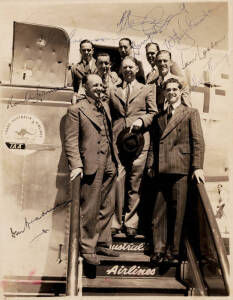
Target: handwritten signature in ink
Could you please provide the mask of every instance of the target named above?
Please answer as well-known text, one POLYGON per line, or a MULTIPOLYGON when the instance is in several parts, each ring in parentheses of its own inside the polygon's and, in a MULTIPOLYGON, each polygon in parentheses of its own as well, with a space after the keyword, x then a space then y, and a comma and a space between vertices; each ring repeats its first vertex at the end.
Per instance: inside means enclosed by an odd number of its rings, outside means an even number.
POLYGON ((203 60, 203 59, 207 58, 207 54, 219 44, 226 38, 225 35, 219 39, 212 42, 210 44, 207 48, 201 50, 199 47, 199 45, 196 45, 196 49, 195 50, 192 58, 188 60, 185 61, 184 56, 184 52, 181 52, 181 59, 182 69, 184 69, 186 68, 193 63, 197 61, 203 60))
POLYGON ((26 216, 24 219, 24 225, 22 229, 20 230, 14 230, 11 226, 10 229, 11 237, 14 238, 15 238, 24 233, 27 229, 29 230, 32 228, 29 226, 35 222, 39 221, 41 219, 49 213, 54 211, 59 207, 68 205, 72 200, 68 200, 61 203, 56 204, 54 207, 49 209, 45 211, 42 211, 40 215, 35 217, 30 220, 28 220, 26 216))
POLYGON ((37 239, 41 236, 47 233, 48 233, 49 229, 42 229, 42 231, 31 240, 31 242, 35 241, 37 239))
POLYGON ((119 23, 117 23, 117 25, 119 32, 121 32, 127 29, 131 29, 137 31, 141 31, 145 34, 148 35, 152 35, 156 34, 161 33, 165 30, 174 18, 180 15, 187 10, 186 9, 184 2, 178 6, 179 7, 178 11, 173 14, 171 14, 167 16, 165 16, 165 10, 164 8, 160 6, 156 6, 151 10, 144 16, 139 16, 133 15, 131 10, 127 10, 123 12, 123 14, 120 19, 119 23), (152 13, 160 14, 160 16, 156 18, 153 18, 152 13))
POLYGON ((16 101, 15 102, 13 94, 9 99, 7 105, 7 109, 13 108, 14 107, 20 104, 26 103, 30 101, 32 101, 32 103, 35 103, 42 102, 48 94, 49 95, 56 93, 59 90, 64 88, 54 88, 47 91, 41 91, 37 89, 36 90, 35 92, 31 91, 28 91, 26 92, 23 100, 16 101))
POLYGON ((118 31, 121 32, 125 31, 126 29, 130 29, 135 31, 144 33, 146 35, 146 39, 135 47, 139 51, 142 45, 150 39, 152 42, 154 37, 158 38, 158 35, 162 33, 165 35, 165 39, 163 36, 163 42, 165 47, 169 50, 178 45, 179 47, 185 41, 188 46, 178 50, 184 50, 190 48, 196 44, 196 40, 192 37, 191 32, 194 28, 201 24, 206 18, 210 16, 213 11, 218 9, 218 5, 211 9, 206 10, 202 10, 201 15, 193 17, 186 7, 185 3, 181 3, 175 13, 167 15, 164 8, 160 6, 156 6, 151 10, 143 16, 139 16, 133 15, 132 10, 125 10, 122 15, 119 22, 117 24, 118 31), (153 17, 153 14, 159 17, 153 17))

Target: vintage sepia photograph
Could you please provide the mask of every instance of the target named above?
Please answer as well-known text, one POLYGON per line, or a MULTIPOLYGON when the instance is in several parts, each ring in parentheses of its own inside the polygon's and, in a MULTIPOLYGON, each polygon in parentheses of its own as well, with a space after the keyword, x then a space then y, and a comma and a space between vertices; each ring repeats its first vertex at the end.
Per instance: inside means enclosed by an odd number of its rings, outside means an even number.
POLYGON ((0 58, 0 101, 1 109, 0 160, 0 207, 2 214, 0 224, 0 299, 72 298, 81 297, 144 296, 159 297, 232 296, 232 280, 230 276, 232 217, 232 171, 233 109, 231 104, 232 82, 232 21, 231 17, 232 1, 180 1, 98 0, 4 1, 0 2, 0 36, 2 43, 0 58))

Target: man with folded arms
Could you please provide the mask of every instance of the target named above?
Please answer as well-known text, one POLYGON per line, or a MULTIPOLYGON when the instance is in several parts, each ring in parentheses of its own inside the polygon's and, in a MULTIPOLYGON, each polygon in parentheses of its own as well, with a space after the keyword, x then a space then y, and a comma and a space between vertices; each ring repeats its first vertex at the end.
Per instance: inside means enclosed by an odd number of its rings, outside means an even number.
POLYGON ((96 254, 111 256, 118 256, 118 253, 108 248, 111 244, 111 221, 115 205, 114 201, 109 193, 116 177, 117 161, 115 147, 112 141, 112 137, 111 118, 108 105, 101 101, 103 86, 102 79, 97 74, 89 74, 84 85, 86 90, 84 99, 69 107, 66 117, 65 124, 65 137, 64 144, 71 172, 70 175, 71 180, 80 175, 81 176, 80 227, 80 250, 85 262, 95 265, 100 263, 99 259, 96 254))
POLYGON ((184 105, 181 98, 182 90, 182 85, 176 78, 170 78, 164 84, 165 98, 164 109, 155 117, 151 126, 151 144, 147 161, 147 173, 154 181, 155 190, 154 195, 155 200, 152 225, 153 233, 153 254, 151 257, 151 262, 156 263, 167 261, 171 263, 178 263, 179 255, 180 240, 186 204, 188 186, 190 183, 190 178, 195 178, 198 183, 204 182, 203 166, 204 156, 204 142, 200 118, 198 110, 184 105))

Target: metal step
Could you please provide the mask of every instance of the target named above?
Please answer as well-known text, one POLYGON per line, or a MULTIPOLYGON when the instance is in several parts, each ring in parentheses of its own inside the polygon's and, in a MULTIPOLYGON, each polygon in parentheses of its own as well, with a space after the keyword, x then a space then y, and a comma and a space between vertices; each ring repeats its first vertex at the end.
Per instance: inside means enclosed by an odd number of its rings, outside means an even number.
POLYGON ((148 243, 143 235, 135 235, 137 236, 131 238, 127 237, 124 233, 120 233, 120 234, 115 235, 112 242, 111 249, 117 251, 121 252, 138 253, 143 253, 148 252, 149 248, 149 243, 148 243))
POLYGON ((99 256, 101 261, 100 265, 95 267, 88 264, 83 263, 83 273, 84 277, 91 278, 103 277, 110 278, 108 277, 125 278, 145 278, 168 277, 175 277, 179 276, 179 265, 175 264, 165 264, 165 263, 157 265, 151 264, 149 256, 143 254, 127 253, 121 253, 119 257, 115 257, 99 256))
POLYGON ((83 278, 83 294, 86 295, 96 294, 97 295, 101 295, 101 293, 110 295, 135 295, 139 294, 150 295, 188 295, 188 289, 181 283, 174 278, 119 278, 115 277, 109 278, 103 277, 94 279, 83 278))

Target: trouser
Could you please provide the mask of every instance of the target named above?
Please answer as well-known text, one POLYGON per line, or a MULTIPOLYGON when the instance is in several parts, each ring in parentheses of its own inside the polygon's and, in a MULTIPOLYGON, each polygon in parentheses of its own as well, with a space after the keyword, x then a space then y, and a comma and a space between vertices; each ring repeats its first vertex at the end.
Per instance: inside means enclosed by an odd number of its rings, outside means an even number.
POLYGON ((157 183, 157 189, 152 221, 153 241, 153 246, 154 252, 160 252, 165 253, 167 248, 171 248, 174 254, 178 254, 179 252, 180 239, 181 235, 186 203, 187 198, 188 178, 186 175, 166 174, 159 174, 157 183))
POLYGON ((119 174, 115 187, 116 210, 113 219, 112 224, 112 228, 120 229, 121 227, 122 216, 125 200, 125 189, 126 191, 127 200, 126 205, 126 209, 124 223, 125 227, 128 227, 136 229, 138 228, 139 219, 138 214, 138 207, 140 200, 140 191, 141 183, 146 161, 150 142, 150 136, 148 131, 144 135, 145 143, 142 152, 137 159, 134 160, 132 164, 131 164, 125 168, 125 176, 123 172, 119 174))
POLYGON ((109 246, 111 243, 111 221, 115 206, 114 200, 109 193, 116 177, 116 167, 112 160, 111 151, 109 150, 101 152, 98 156, 98 166, 96 174, 84 176, 81 182, 80 224, 80 247, 82 253, 95 253, 96 249, 97 243, 101 246, 109 246))

